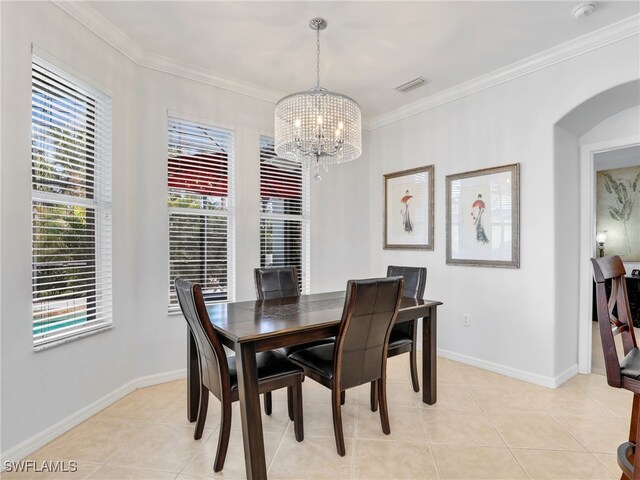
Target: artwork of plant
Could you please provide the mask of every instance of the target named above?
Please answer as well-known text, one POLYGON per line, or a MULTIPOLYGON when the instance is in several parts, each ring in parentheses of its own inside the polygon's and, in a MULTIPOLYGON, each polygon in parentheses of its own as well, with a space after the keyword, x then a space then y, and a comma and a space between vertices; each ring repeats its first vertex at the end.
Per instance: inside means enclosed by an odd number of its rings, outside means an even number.
POLYGON ((640 172, 636 175, 633 181, 620 178, 616 179, 609 173, 604 173, 604 186, 607 193, 611 195, 615 203, 614 205, 607 205, 607 209, 612 219, 622 223, 624 232, 625 245, 628 253, 631 253, 631 245, 629 240, 627 224, 633 218, 634 206, 640 192, 640 172))

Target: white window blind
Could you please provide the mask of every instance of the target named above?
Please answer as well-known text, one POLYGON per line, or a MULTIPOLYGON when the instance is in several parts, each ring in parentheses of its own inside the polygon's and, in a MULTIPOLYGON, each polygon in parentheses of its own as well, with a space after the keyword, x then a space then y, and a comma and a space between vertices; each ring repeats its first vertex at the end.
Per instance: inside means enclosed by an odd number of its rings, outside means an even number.
POLYGON ((309 276, 309 179, 300 163, 276 157, 272 138, 261 136, 260 141, 260 185, 261 205, 260 228, 260 249, 261 267, 295 266, 298 270, 300 291, 308 294, 310 281, 309 276))
POLYGON ((201 284, 206 302, 223 302, 231 299, 230 284, 231 261, 233 261, 231 235, 233 217, 231 205, 233 131, 170 117, 168 121, 168 195, 169 217, 169 311, 180 311, 175 291, 174 283, 176 276, 201 284))
POLYGON ((34 346, 38 348, 109 327, 112 323, 111 228, 111 98, 37 57, 32 57, 32 147, 31 151, 32 173, 32 297, 34 346))

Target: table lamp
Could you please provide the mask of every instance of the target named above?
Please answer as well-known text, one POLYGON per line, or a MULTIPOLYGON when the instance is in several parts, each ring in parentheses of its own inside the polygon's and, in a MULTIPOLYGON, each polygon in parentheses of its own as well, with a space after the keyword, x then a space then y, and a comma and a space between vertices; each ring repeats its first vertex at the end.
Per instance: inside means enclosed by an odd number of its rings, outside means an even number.
POLYGON ((604 245, 607 239, 607 230, 598 230, 596 236, 596 241, 598 245, 599 254, 599 258, 604 256, 604 245))

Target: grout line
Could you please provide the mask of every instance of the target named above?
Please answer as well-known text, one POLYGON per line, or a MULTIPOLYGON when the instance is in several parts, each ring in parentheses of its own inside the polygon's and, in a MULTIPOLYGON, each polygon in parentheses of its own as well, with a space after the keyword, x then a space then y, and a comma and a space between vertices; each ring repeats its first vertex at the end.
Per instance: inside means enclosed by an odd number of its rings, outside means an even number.
MULTIPOLYGON (((182 474, 185 468, 203 451, 205 447, 205 443, 217 432, 219 432, 220 428, 220 423, 213 430, 210 435, 205 438, 201 439, 202 443, 196 450, 186 463, 182 466, 176 476, 176 477, 182 474)), ((226 457, 225 460, 226 462, 226 457)))
MULTIPOLYGON (((289 419, 287 424, 282 433, 272 459, 267 468, 267 474, 269 474, 273 465, 274 464, 282 444, 287 431, 293 422, 289 419)), ((303 426, 304 424, 304 401, 303 403, 303 426)), ((304 436, 306 440, 307 434, 305 431, 304 436)), ((263 438, 264 436, 264 430, 263 432, 263 438)), ((266 456, 266 450, 265 453, 266 456)))
POLYGON ((496 433, 500 437, 511 456, 524 474, 526 478, 531 479, 531 477, 528 472, 521 463, 513 452, 512 448, 511 448, 497 428, 486 411, 480 404, 475 397, 472 389, 470 393, 473 399, 476 403, 480 410, 496 433))
MULTIPOLYGON (((438 463, 436 460, 432 442, 431 441, 424 414, 422 406, 418 404, 418 409, 423 430, 426 438, 430 453, 435 469, 437 478, 441 480, 440 468, 439 470, 438 463)), ((413 392, 414 396, 415 398, 415 392, 413 392)), ((421 387, 424 388, 424 385, 421 387)))
MULTIPOLYGON (((548 412, 545 412, 558 424, 573 438, 583 447, 586 452, 592 453, 586 445, 585 446, 581 440, 576 436, 561 422, 552 414, 548 412)), ((599 418, 597 417, 590 417, 593 418, 599 418)), ((582 416, 580 417, 584 418, 586 417, 582 416)), ((604 417, 602 418, 606 418, 608 417, 604 417)))
MULTIPOLYGON (((193 428, 193 424, 187 425, 170 424, 161 422, 162 417, 160 414, 158 417, 147 422, 145 426, 141 431, 122 447, 114 452, 103 465, 108 465, 108 462, 114 458, 118 453, 128 446, 132 444, 152 425, 156 425, 178 427, 184 428, 189 427, 193 428)), ((158 471, 166 473, 176 473, 177 477, 182 471, 202 449, 204 444, 215 431, 219 429, 219 424, 210 434, 205 436, 207 430, 212 430, 205 428, 201 441, 203 443, 196 449, 196 453, 192 456, 189 459, 177 472, 166 470, 151 469, 144 467, 126 465, 116 464, 112 464, 110 465, 126 468, 134 468, 158 471)), ((181 399, 177 399, 176 401, 166 408, 167 411, 179 402, 185 401, 181 399)), ((114 405, 117 405, 117 401, 114 405)))

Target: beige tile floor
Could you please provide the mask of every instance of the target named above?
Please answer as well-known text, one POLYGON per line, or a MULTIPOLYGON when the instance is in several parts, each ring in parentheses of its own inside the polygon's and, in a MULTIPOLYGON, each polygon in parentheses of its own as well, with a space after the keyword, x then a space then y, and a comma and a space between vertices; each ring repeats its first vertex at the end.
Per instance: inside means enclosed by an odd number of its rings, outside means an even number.
MULTIPOLYGON (((438 359, 438 402, 434 407, 421 404, 420 396, 411 390, 407 355, 389 359, 389 391, 391 435, 385 436, 381 430, 378 414, 368 411, 369 392, 366 386, 348 392, 343 415, 347 453, 345 457, 337 456, 332 429, 328 390, 309 379, 303 383, 305 440, 297 443, 286 410, 286 396, 283 390, 275 393, 273 415, 263 418, 267 461, 270 479, 614 479, 620 477, 615 458, 616 447, 626 439, 631 397, 629 393, 608 387, 602 375, 578 375, 557 390, 550 390, 444 359, 438 359)), ((3 474, 2 479, 22 478, 161 479, 244 478, 244 461, 238 408, 234 407, 231 440, 224 470, 218 474, 212 472, 219 418, 218 402, 212 397, 205 432, 201 440, 193 441, 193 426, 186 421, 186 381, 177 381, 136 391, 27 457, 32 460, 75 460, 79 466, 77 474, 47 475, 3 474)))

